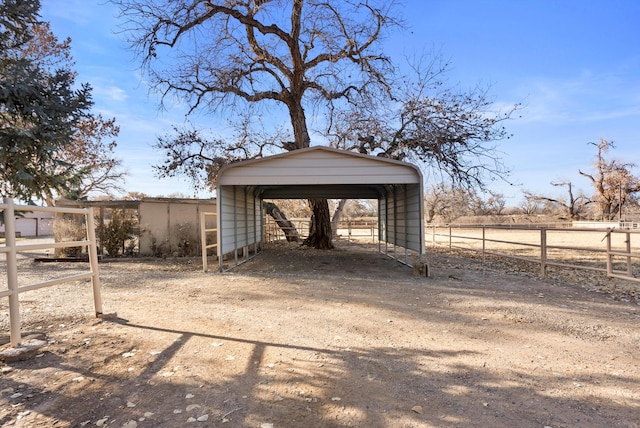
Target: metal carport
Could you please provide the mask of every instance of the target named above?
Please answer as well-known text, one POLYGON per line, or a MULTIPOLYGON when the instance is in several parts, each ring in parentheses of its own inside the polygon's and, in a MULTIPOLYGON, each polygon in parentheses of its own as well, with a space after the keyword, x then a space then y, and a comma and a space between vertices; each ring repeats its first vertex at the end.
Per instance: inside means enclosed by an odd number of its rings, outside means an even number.
POLYGON ((406 258, 406 250, 416 251, 422 260, 424 253, 422 174, 416 166, 404 162, 321 146, 307 148, 267 157, 233 163, 220 170, 217 182, 217 247, 220 270, 223 270, 224 256, 232 255, 238 264, 239 254, 248 259, 251 252, 255 255, 263 239, 263 224, 262 199, 301 199, 316 198, 339 199, 378 199, 378 214, 379 240, 394 247, 393 257, 397 258, 396 247, 404 247, 404 262, 409 264, 406 258))

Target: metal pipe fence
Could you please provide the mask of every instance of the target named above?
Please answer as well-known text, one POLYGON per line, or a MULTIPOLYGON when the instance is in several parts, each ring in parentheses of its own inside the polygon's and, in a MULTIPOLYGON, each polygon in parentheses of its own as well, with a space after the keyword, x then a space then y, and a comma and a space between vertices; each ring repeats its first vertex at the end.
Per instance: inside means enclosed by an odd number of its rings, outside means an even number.
POLYGON ((15 205, 11 199, 4 199, 0 209, 4 212, 5 234, 4 246, 0 246, 0 254, 4 254, 6 259, 7 285, 7 290, 0 290, 0 297, 7 297, 9 301, 10 329, 10 343, 13 348, 21 344, 21 325, 19 297, 20 293, 60 284, 66 282, 76 281, 86 279, 91 279, 93 292, 95 312, 97 317, 102 314, 102 301, 100 287, 98 261, 93 213, 91 209, 43 207, 15 205), (29 285, 18 285, 18 253, 37 250, 76 247, 83 247, 87 247, 89 259, 89 272, 67 276, 29 285), (40 244, 17 244, 15 227, 16 211, 34 211, 84 215, 86 227, 86 240, 63 242, 40 244))
POLYGON ((640 231, 636 230, 610 228, 606 229, 590 228, 552 228, 542 227, 537 229, 495 226, 445 226, 429 225, 426 230, 427 242, 433 245, 472 251, 481 253, 483 264, 487 255, 521 260, 540 265, 540 276, 545 277, 549 266, 597 271, 605 273, 608 277, 640 282, 639 272, 640 266, 640 231))
MULTIPOLYGON (((348 219, 339 221, 337 233, 340 236, 345 236, 349 241, 354 240, 371 240, 372 243, 376 243, 378 238, 378 226, 377 219, 373 218, 361 218, 359 219, 348 219)), ((265 220, 265 241, 267 242, 285 239, 284 229, 280 226, 270 217, 266 215, 265 220)), ((293 225, 299 236, 302 239, 306 238, 310 225, 310 219, 299 219, 294 218, 289 220, 293 225)))

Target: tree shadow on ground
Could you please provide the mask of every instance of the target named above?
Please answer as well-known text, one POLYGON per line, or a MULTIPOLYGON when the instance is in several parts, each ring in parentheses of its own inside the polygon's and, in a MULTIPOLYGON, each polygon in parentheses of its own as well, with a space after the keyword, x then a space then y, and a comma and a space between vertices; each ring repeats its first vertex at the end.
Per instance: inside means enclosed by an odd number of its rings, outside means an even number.
MULTIPOLYGON (((104 368, 96 365, 83 366, 52 355, 44 356, 47 366, 83 377, 76 389, 68 389, 63 393, 39 391, 48 396, 46 401, 31 408, 29 400, 23 401, 20 408, 48 416, 58 422, 52 426, 78 426, 87 421, 95 422, 108 416, 109 425, 145 420, 153 426, 169 427, 178 426, 207 415, 208 426, 248 427, 271 423, 275 426, 339 427, 346 426, 378 427, 407 426, 596 426, 617 425, 632 426, 637 407, 577 394, 556 395, 543 386, 548 383, 558 384, 557 374, 500 369, 458 362, 461 357, 477 357, 480 362, 483 355, 460 344, 457 349, 373 348, 331 349, 262 341, 250 338, 224 336, 135 324, 120 320, 116 330, 139 338, 152 333, 167 334, 172 342, 149 360, 147 355, 132 356, 126 364, 139 366, 141 370, 130 376, 123 365, 121 374, 104 374, 104 368), (184 364, 192 341, 219 343, 233 350, 235 358, 232 362, 227 355, 192 356, 203 361, 184 364), (224 364, 238 365, 236 375, 217 377, 211 374, 224 364), (181 367, 172 366, 182 353, 181 367), (148 360, 134 362, 136 358, 148 360)), ((638 380, 622 376, 617 380, 619 387, 633 390, 638 380)), ((35 394, 30 385, 20 385, 3 381, 3 387, 35 394)), ((576 391, 575 379, 562 379, 564 391, 576 391)), ((122 354, 105 355, 105 366, 112 365, 122 354)), ((591 376, 589 383, 605 383, 608 379, 591 376)), ((0 422, 6 425, 11 419, 5 416, 0 422)))

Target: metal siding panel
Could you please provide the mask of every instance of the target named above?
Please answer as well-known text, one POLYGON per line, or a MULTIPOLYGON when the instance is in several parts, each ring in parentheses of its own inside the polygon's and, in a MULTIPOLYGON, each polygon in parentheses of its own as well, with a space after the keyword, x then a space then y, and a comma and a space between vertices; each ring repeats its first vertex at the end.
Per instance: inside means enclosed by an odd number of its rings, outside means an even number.
POLYGON ((397 231, 395 244, 406 248, 407 235, 406 226, 407 225, 406 218, 406 191, 404 186, 395 186, 396 192, 396 217, 397 215, 396 225, 397 231))
POLYGON ((237 248, 241 248, 247 245, 247 232, 246 221, 247 217, 246 212, 246 196, 244 188, 236 185, 235 198, 235 205, 234 209, 235 217, 235 243, 237 248))
POLYGON ((250 239, 250 243, 254 244, 260 241, 260 235, 257 231, 259 224, 259 219, 256 215, 256 208, 259 203, 255 194, 252 190, 248 196, 250 196, 248 209, 249 215, 250 239))
POLYGON ((356 185, 385 183, 388 184, 400 184, 411 183, 415 181, 408 181, 407 177, 403 176, 374 173, 364 176, 350 176, 339 173, 331 176, 311 175, 307 169, 307 175, 286 175, 282 174, 277 176, 246 176, 238 177, 228 181, 229 184, 246 186, 255 185, 290 185, 293 183, 300 185, 329 185, 333 184, 346 185, 356 185))
POLYGON ((392 243, 394 242, 396 233, 395 222, 395 209, 394 211, 395 198, 394 193, 390 192, 387 197, 387 237, 386 241, 392 243))
POLYGON ((227 254, 235 249, 235 236, 234 199, 233 186, 221 186, 219 190, 221 194, 221 214, 219 235, 221 239, 220 246, 221 250, 221 254, 227 254))
POLYGON ((378 233, 379 241, 386 241, 387 239, 386 232, 387 234, 387 221, 386 202, 386 198, 378 200, 378 233))
POLYGON ((260 242, 262 238, 261 202, 258 200, 254 203, 254 196, 252 192, 247 192, 244 187, 238 186, 219 186, 218 190, 219 194, 218 200, 220 204, 220 225, 219 238, 220 254, 224 255, 249 245, 260 242))
POLYGON ((407 222, 408 229, 407 248, 422 253, 422 236, 423 232, 422 227, 422 214, 421 203, 422 205, 421 188, 419 185, 407 185, 407 207, 408 211, 407 222))
POLYGON ((251 168, 240 168, 239 170, 242 174, 236 172, 235 176, 252 177, 292 176, 301 176, 308 175, 311 170, 314 176, 331 176, 335 175, 346 176, 363 176, 370 177, 375 173, 390 176, 411 177, 414 175, 408 175, 407 170, 396 166, 392 168, 386 167, 377 167, 374 165, 358 165, 346 164, 342 167, 333 163, 329 165, 299 165, 284 167, 270 166, 267 168, 263 167, 251 168), (276 175, 274 169, 278 171, 276 175))

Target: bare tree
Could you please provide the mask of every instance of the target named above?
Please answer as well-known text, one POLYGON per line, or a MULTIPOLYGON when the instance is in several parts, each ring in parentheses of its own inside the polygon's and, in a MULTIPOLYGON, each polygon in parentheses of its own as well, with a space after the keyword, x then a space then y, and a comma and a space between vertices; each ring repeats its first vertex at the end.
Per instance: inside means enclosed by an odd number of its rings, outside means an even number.
POLYGON ((532 215, 537 214, 540 210, 540 200, 535 197, 529 193, 525 192, 524 199, 520 204, 520 208, 523 214, 528 215, 532 215))
POLYGON ((165 153, 165 159, 162 164, 153 166, 158 176, 162 178, 166 177, 185 176, 189 179, 193 188, 197 190, 202 189, 215 190, 218 171, 224 166, 237 161, 262 157, 268 150, 278 144, 278 140, 260 133, 252 133, 242 129, 233 139, 234 143, 218 138, 213 138, 204 134, 202 130, 194 129, 181 129, 174 127, 173 132, 157 138, 154 147, 165 153))
POLYGON ((437 218, 441 218, 445 223, 450 223, 462 216, 467 215, 470 211, 470 195, 467 189, 451 186, 444 183, 439 183, 428 190, 425 196, 425 205, 426 221, 429 223, 434 222, 437 218))
POLYGON ((635 193, 640 192, 640 178, 632 174, 631 169, 637 165, 630 163, 626 163, 615 159, 609 160, 604 157, 610 149, 615 148, 614 142, 601 139, 599 143, 589 143, 597 148, 597 154, 593 166, 595 171, 590 174, 580 170, 579 173, 589 179, 594 187, 595 193, 593 199, 598 208, 603 218, 610 220, 615 218, 616 216, 621 217, 622 209, 628 199, 633 198, 635 193))
MULTIPOLYGON (((93 192, 108 195, 115 193, 124 193, 123 183, 126 172, 122 167, 122 161, 115 156, 116 141, 111 139, 117 137, 119 130, 114 118, 107 120, 99 114, 84 119, 79 122, 73 138, 73 144, 65 148, 59 155, 59 159, 64 162, 75 166, 79 170, 78 180, 65 191, 58 195, 71 199, 83 199, 93 192)), ((48 205, 52 205, 54 196, 52 192, 47 192, 45 199, 48 205)))
POLYGON ((411 73, 395 81, 392 88, 393 102, 376 102, 353 104, 346 110, 334 113, 331 132, 335 146, 384 157, 415 162, 420 165, 430 174, 441 175, 442 181, 448 181, 457 187, 486 189, 487 180, 504 179, 509 173, 508 169, 502 164, 497 142, 511 137, 504 125, 521 106, 517 104, 504 111, 496 111, 487 88, 478 87, 467 91, 454 86, 448 86, 445 81, 449 64, 442 63, 438 55, 432 59, 409 64, 411 73))
POLYGON ((546 202, 558 207, 572 220, 580 220, 585 216, 588 205, 593 201, 581 192, 576 195, 573 188, 573 184, 569 181, 564 181, 562 182, 552 182, 551 184, 556 187, 566 187, 567 191, 567 199, 561 198, 554 198, 533 194, 529 192, 525 192, 525 198, 530 201, 546 202))
POLYGON ((432 223, 442 206, 442 193, 438 191, 436 187, 432 187, 429 191, 425 196, 424 201, 425 221, 428 223, 432 223))
MULTIPOLYGON (((177 95, 187 101, 191 111, 202 109, 217 113, 223 111, 234 114, 258 103, 269 109, 283 106, 289 118, 294 141, 283 141, 280 148, 288 151, 309 147, 310 140, 306 108, 324 106, 330 109, 337 100, 355 101, 371 91, 386 87, 391 68, 387 57, 378 52, 376 45, 384 30, 396 24, 391 14, 393 2, 326 1, 296 0, 290 2, 268 1, 197 0, 188 2, 164 0, 113 0, 120 8, 131 43, 138 50, 153 85, 165 96, 177 95)), ((306 243, 317 248, 331 248, 331 229, 327 200, 312 200, 314 226, 306 243)))
POLYGON ((502 194, 495 192, 488 191, 488 197, 485 198, 473 189, 469 190, 469 206, 474 215, 480 216, 487 215, 502 215, 506 206, 506 202, 502 194))

